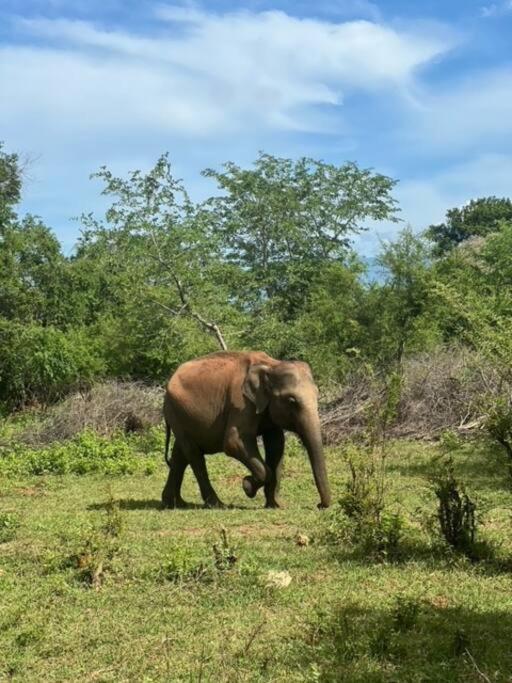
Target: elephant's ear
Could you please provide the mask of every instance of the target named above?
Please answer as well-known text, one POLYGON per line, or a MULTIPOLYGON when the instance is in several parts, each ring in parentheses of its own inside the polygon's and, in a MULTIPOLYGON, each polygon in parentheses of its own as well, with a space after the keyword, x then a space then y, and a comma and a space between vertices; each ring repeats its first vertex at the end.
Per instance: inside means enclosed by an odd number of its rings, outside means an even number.
POLYGON ((249 368, 242 386, 242 392, 256 407, 256 413, 259 414, 263 412, 268 405, 270 396, 268 372, 270 369, 267 365, 261 364, 253 364, 249 368))

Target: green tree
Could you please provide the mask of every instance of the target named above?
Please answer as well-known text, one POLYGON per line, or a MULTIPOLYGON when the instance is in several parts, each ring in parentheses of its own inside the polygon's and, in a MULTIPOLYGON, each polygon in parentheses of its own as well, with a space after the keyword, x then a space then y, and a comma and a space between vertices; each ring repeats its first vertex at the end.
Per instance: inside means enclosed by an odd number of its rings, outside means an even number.
POLYGON ((73 307, 69 297, 73 297, 67 263, 61 252, 60 244, 51 231, 37 218, 29 215, 20 221, 13 218, 0 225, 0 315, 8 319, 29 322, 37 322, 43 325, 55 324, 65 327, 74 321, 73 307))
POLYGON ((353 162, 338 166, 303 157, 296 161, 260 154, 252 169, 243 169, 231 162, 224 165, 224 171, 206 170, 204 175, 216 181, 222 193, 206 202, 216 234, 221 236, 226 258, 248 275, 244 290, 245 305, 256 312, 269 302, 284 320, 294 317, 306 297, 308 288, 323 263, 344 259, 350 249, 350 239, 364 228, 367 220, 396 220, 397 205, 391 194, 395 181, 387 177, 359 167, 353 162))
POLYGON ((429 247, 421 237, 414 234, 410 228, 405 228, 396 241, 385 244, 377 258, 377 264, 382 268, 384 280, 382 285, 374 290, 374 321, 380 329, 375 335, 379 340, 381 359, 386 362, 391 360, 400 361, 407 350, 417 350, 427 343, 427 339, 436 333, 432 318, 426 315, 431 302, 432 276, 429 247))
POLYGON ((181 182, 174 178, 168 157, 164 154, 147 174, 134 170, 126 180, 115 176, 104 167, 95 175, 105 183, 103 193, 113 199, 103 222, 92 215, 82 216, 84 231, 77 250, 75 266, 84 272, 95 272, 100 277, 94 278, 99 291, 91 298, 99 323, 112 343, 110 347, 124 354, 125 363, 120 363, 112 356, 112 367, 131 375, 161 378, 165 366, 167 375, 173 363, 181 361, 193 354, 226 347, 225 330, 229 333, 238 314, 230 302, 231 294, 229 273, 233 267, 224 264, 220 255, 218 239, 211 229, 207 214, 191 202, 181 182))
POLYGON ((362 276, 366 270, 358 257, 354 256, 344 263, 334 262, 326 264, 318 275, 310 289, 309 296, 293 330, 294 335, 302 342, 301 355, 308 358, 318 377, 325 381, 341 381, 351 366, 353 359, 367 353, 364 313, 366 309, 366 295, 365 286, 362 276))
POLYGON ((472 237, 483 237, 498 230, 501 222, 512 220, 512 201, 507 198, 499 198, 492 196, 473 200, 460 208, 452 208, 447 211, 445 221, 437 225, 431 225, 426 232, 427 237, 434 243, 436 256, 442 256, 462 242, 472 237))
POLYGON ((498 230, 488 235, 484 240, 456 250, 435 266, 436 294, 442 304, 442 314, 439 319, 446 336, 463 340, 467 344, 484 352, 492 362, 500 366, 503 371, 512 365, 512 262, 512 223, 501 222, 498 230))
POLYGON ((20 201, 22 184, 20 162, 17 153, 5 153, 2 142, 0 142, 0 226, 8 219, 12 217, 12 208, 20 201))
POLYGON ((82 330, 64 332, 52 326, 46 327, 32 323, 24 324, 0 318, 0 403, 12 409, 22 407, 28 403, 36 402, 46 405, 68 393, 72 388, 85 385, 102 374, 104 369, 98 342, 82 330))

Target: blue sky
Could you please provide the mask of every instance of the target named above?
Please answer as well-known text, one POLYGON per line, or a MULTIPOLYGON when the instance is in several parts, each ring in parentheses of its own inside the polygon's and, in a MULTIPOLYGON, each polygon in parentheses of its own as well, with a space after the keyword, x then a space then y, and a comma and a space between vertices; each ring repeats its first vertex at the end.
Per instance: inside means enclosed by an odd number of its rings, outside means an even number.
MULTIPOLYGON (((210 181, 201 178, 200 171, 229 160, 248 166, 260 150, 290 158, 307 155, 337 164, 350 160, 400 179, 395 193, 402 207, 402 218, 418 230, 442 218, 446 209, 482 195, 512 195, 512 0, 389 1, 351 0, 250 0, 244 3, 225 0, 171 3, 127 0, 1 0, 0 13, 0 141, 29 160, 22 209, 39 215, 53 228, 69 254, 80 230, 75 215, 104 208, 99 186, 88 175, 104 163, 117 173, 149 168, 163 151, 169 151, 178 176, 183 178, 193 197, 199 200, 215 190, 210 181)), ((392 238, 398 227, 381 223, 358 239, 358 250, 370 257, 378 247, 378 238, 392 238)))

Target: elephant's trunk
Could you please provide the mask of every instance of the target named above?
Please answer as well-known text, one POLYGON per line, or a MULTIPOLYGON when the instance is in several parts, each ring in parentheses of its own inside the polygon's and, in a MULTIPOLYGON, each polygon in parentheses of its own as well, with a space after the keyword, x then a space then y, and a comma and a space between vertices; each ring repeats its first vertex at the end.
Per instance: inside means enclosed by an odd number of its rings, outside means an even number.
POLYGON ((320 496, 319 508, 326 508, 330 506, 331 502, 331 494, 327 475, 321 433, 320 424, 317 414, 314 419, 309 420, 306 427, 300 431, 300 436, 308 454, 312 469, 316 486, 320 496))

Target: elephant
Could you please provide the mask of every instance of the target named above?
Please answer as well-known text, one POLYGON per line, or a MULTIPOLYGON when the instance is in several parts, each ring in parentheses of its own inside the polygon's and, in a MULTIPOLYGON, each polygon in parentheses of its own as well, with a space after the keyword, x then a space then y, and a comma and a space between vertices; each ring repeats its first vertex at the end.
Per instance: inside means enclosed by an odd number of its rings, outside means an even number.
POLYGON ((242 481, 243 491, 252 499, 260 488, 264 488, 265 508, 279 508, 277 497, 280 483, 285 440, 284 430, 298 434, 308 454, 320 499, 319 508, 329 507, 331 499, 324 457, 318 408, 318 391, 308 364, 301 361, 279 361, 262 352, 231 352, 223 351, 209 354, 189 361, 179 366, 167 383, 164 401, 164 414, 166 429, 165 458, 169 468, 168 478, 162 493, 162 507, 167 508, 180 508, 188 506, 181 496, 181 488, 186 467, 191 466, 206 507, 224 507, 210 483, 204 455, 222 452, 244 464, 250 472, 242 481), (265 462, 260 456, 257 438, 262 437, 265 453, 265 462), (170 459, 168 450, 172 432, 175 438, 170 459))

